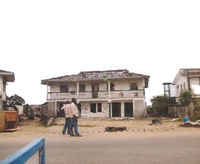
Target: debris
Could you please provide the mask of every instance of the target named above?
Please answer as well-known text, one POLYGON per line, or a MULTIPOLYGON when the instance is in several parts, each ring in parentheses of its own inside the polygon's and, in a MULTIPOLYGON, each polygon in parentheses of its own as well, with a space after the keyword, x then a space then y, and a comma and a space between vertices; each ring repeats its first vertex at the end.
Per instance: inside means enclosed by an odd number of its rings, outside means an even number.
POLYGON ((126 131, 128 129, 125 127, 106 127, 105 130, 107 132, 113 132, 122 131, 126 131))
POLYGON ((162 124, 162 121, 158 119, 153 119, 151 124, 149 125, 153 125, 162 124))
POLYGON ((46 126, 50 126, 54 124, 55 122, 55 118, 54 117, 50 117, 47 122, 46 126))
POLYGON ((188 122, 183 122, 185 123, 179 126, 183 127, 195 127, 200 128, 200 120, 199 120, 195 122, 187 121, 188 122))

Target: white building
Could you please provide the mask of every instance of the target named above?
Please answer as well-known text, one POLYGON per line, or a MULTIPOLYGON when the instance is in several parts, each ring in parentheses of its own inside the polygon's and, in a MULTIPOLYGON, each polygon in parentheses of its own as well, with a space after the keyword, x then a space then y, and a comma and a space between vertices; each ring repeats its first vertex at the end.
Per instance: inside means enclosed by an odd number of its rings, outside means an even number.
POLYGON ((186 90, 188 90, 192 91, 193 95, 193 97, 200 97, 200 68, 193 68, 191 69, 180 69, 177 74, 173 82, 176 86, 176 97, 179 97, 182 92, 186 90))
POLYGON ((130 72, 127 70, 110 70, 106 71, 99 71, 81 72, 75 75, 67 75, 50 79, 42 80, 42 84, 47 85, 47 99, 49 111, 51 111, 54 115, 58 109, 61 108, 62 104, 66 102, 70 102, 72 98, 76 98, 81 106, 81 115, 84 116, 90 117, 94 116, 99 117, 143 117, 146 111, 145 98, 145 90, 148 86, 149 76, 130 72))

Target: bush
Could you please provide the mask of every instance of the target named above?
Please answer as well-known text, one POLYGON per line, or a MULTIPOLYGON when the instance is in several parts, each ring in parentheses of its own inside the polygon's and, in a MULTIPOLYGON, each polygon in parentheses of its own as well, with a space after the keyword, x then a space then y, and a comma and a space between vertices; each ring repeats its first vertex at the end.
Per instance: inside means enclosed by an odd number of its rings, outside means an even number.
POLYGON ((179 100, 181 104, 181 105, 186 106, 188 106, 192 101, 192 95, 191 91, 184 91, 180 96, 179 100))
POLYGON ((151 116, 153 115, 153 110, 152 106, 147 106, 147 110, 146 108, 147 112, 147 114, 151 116))

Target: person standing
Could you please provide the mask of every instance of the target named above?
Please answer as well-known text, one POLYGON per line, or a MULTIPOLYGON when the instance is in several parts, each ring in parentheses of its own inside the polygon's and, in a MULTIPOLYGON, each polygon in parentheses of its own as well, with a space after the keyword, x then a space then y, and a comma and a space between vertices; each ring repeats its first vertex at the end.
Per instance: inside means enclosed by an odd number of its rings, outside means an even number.
POLYGON ((60 109, 63 110, 64 110, 65 121, 64 126, 62 132, 63 135, 67 134, 66 133, 67 128, 68 130, 67 126, 68 128, 68 124, 69 118, 67 112, 67 104, 64 104, 62 108, 60 109))
POLYGON ((72 98, 72 103, 70 104, 71 106, 72 111, 73 115, 72 122, 72 129, 74 130, 75 136, 81 136, 78 131, 78 123, 79 111, 77 105, 76 99, 74 98, 72 98))
POLYGON ((67 131, 67 132, 70 136, 74 136, 72 128, 73 119, 72 121, 73 115, 73 113, 71 108, 71 104, 64 104, 62 108, 63 110, 64 108, 65 118, 65 122, 64 127, 62 132, 64 136, 66 133, 66 129, 67 131))

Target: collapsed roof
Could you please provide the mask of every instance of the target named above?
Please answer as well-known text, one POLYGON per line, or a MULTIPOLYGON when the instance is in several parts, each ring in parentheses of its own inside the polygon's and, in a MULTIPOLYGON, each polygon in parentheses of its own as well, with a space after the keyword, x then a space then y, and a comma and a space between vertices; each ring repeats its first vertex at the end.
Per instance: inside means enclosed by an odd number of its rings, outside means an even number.
POLYGON ((139 74, 131 72, 125 69, 121 70, 115 70, 97 71, 92 71, 80 72, 79 74, 71 75, 67 75, 53 78, 42 80, 41 83, 44 84, 49 85, 47 84, 52 84, 66 82, 76 82, 93 81, 101 81, 119 79, 137 79, 141 78, 145 79, 145 87, 148 87, 148 83, 149 77, 148 75, 139 74))

